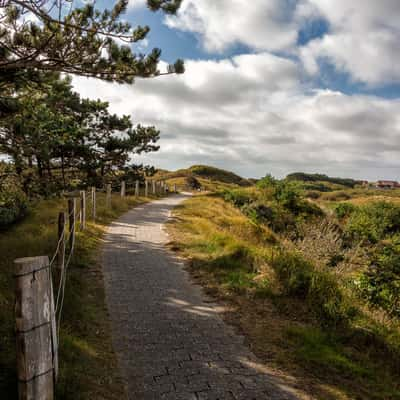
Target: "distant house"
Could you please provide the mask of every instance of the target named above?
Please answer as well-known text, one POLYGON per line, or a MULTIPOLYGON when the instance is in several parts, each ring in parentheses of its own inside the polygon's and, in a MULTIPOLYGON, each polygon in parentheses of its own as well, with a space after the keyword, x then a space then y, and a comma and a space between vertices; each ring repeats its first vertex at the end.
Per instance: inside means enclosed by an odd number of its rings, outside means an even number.
POLYGON ((380 180, 376 182, 376 187, 382 189, 387 189, 400 188, 400 184, 396 181, 384 180, 380 180))

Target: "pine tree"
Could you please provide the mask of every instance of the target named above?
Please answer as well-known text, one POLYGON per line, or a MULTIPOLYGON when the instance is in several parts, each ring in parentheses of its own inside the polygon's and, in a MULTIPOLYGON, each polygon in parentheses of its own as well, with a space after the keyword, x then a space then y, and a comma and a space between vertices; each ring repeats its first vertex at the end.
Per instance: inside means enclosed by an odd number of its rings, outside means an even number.
MULTIPOLYGON (((98 10, 91 4, 87 4, 82 7, 75 7, 72 0, 9 0, 4 7, 0 20, 0 90, 9 83, 30 82, 34 81, 39 71, 56 71, 103 79, 111 81, 132 83, 135 77, 154 77, 160 75, 157 65, 162 51, 156 48, 146 55, 134 53, 130 45, 139 42, 145 38, 149 31, 149 26, 132 28, 131 23, 119 21, 127 8, 128 0, 118 0, 112 9, 98 10), (122 40, 127 45, 119 45, 122 40)), ((175 13, 182 0, 148 0, 148 7, 153 11, 162 10, 167 13, 175 13)), ((169 67, 167 73, 184 73, 183 60, 178 60, 175 64, 169 67)))

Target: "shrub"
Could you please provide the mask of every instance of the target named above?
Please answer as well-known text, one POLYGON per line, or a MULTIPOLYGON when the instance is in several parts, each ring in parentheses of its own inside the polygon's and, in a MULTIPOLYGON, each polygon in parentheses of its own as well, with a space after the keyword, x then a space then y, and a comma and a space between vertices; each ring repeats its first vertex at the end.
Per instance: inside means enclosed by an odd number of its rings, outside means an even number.
POLYGON ((302 200, 298 202, 297 207, 297 213, 302 216, 309 217, 311 216, 316 217, 320 217, 324 215, 323 211, 318 205, 311 202, 304 200, 302 200))
POLYGON ((2 180, 0 187, 0 229, 8 226, 17 221, 25 216, 28 210, 28 200, 26 196, 22 190, 17 180, 11 175, 2 180))
POLYGON ((310 223, 306 220, 303 224, 299 225, 299 239, 294 242, 295 247, 303 254, 307 260, 311 260, 316 266, 333 268, 336 267, 344 261, 346 252, 344 245, 342 231, 339 225, 333 220, 329 218, 323 218, 323 219, 310 223))
POLYGON ((272 175, 269 174, 264 177, 257 182, 257 187, 261 189, 267 189, 273 187, 275 187, 278 182, 272 175))
POLYGON ((284 207, 296 213, 299 211, 300 195, 296 185, 291 182, 279 181, 276 186, 275 197, 276 201, 284 207))
POLYGON ((312 265, 296 253, 281 253, 273 259, 273 265, 277 272, 279 278, 283 285, 283 289, 286 294, 304 299, 306 298, 310 286, 312 271, 312 265))
POLYGON ((287 295, 306 300, 310 309, 317 318, 321 325, 328 327, 335 327, 345 325, 351 321, 356 314, 356 310, 345 297, 335 277, 326 271, 318 269, 310 262, 297 253, 280 253, 272 262, 273 265, 287 295))
POLYGON ((361 294, 368 302, 372 307, 382 309, 391 317, 400 318, 400 237, 396 236, 392 241, 381 244, 377 249, 375 253, 371 264, 367 272, 364 273, 360 281, 361 294))
POLYGON ((230 202, 235 206, 240 208, 247 204, 251 202, 252 200, 248 192, 247 192, 243 190, 228 190, 224 192, 223 196, 225 200, 230 202))
POLYGON ((356 209, 356 208, 357 207, 350 203, 338 203, 334 208, 334 212, 337 218, 341 219, 349 217, 356 209))
POLYGON ((249 204, 244 205, 241 209, 243 213, 247 216, 254 222, 258 224, 264 224, 276 232, 284 232, 290 230, 296 230, 296 220, 294 216, 291 212, 280 205, 276 203, 265 204, 259 201, 256 201, 249 204))
POLYGON ((303 201, 300 195, 299 187, 297 183, 293 181, 277 180, 270 175, 268 175, 260 180, 257 185, 264 193, 264 198, 269 198, 269 197, 281 206, 292 212, 296 214, 300 213, 304 207, 303 201))
POLYGON ((398 232, 400 229, 400 207, 388 202, 376 202, 361 207, 357 207, 351 215, 345 227, 346 232, 353 238, 359 240, 367 240, 373 243, 383 239, 388 235, 398 232))

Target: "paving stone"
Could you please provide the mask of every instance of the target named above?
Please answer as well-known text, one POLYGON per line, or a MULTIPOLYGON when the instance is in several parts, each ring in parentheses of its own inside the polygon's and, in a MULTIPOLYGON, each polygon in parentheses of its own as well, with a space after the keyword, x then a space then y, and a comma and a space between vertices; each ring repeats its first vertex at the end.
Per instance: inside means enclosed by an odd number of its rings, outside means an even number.
POLYGON ((236 400, 233 396, 232 392, 228 391, 218 390, 210 390, 208 391, 198 392, 197 394, 199 400, 236 400))
POLYGON ((297 399, 276 377, 260 372, 262 365, 244 344, 242 336, 235 334, 234 330, 223 322, 218 313, 216 304, 206 297, 199 286, 192 283, 180 260, 165 248, 168 238, 163 227, 172 209, 188 197, 181 195, 176 195, 144 205, 127 213, 109 227, 102 253, 102 261, 106 291, 106 298, 112 323, 114 344, 122 373, 126 381, 129 400, 218 400, 297 399))

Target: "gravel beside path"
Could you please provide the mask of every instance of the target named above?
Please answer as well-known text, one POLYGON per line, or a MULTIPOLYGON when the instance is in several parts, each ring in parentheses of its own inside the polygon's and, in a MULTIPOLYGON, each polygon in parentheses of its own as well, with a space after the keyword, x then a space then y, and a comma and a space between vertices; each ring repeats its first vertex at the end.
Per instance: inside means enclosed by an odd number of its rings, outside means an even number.
POLYGON ((188 197, 177 195, 140 206, 127 213, 109 227, 102 253, 102 262, 105 279, 107 301, 112 323, 114 344, 119 360, 122 373, 125 378, 129 400, 165 399, 184 400, 208 400, 297 399, 296 395, 282 382, 268 371, 243 343, 243 337, 239 336, 220 318, 217 308, 190 279, 181 262, 164 247, 168 239, 163 226, 173 208, 188 197))

